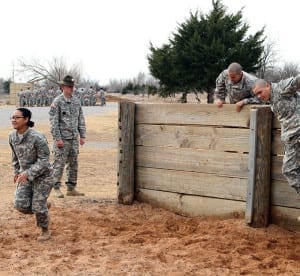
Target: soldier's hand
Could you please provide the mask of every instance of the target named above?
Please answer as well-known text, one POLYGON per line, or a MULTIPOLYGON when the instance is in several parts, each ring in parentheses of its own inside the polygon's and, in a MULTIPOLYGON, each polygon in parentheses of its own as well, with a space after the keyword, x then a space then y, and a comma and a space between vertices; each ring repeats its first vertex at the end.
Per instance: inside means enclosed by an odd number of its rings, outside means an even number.
POLYGON ((242 99, 241 101, 237 102, 236 105, 236 111, 239 112, 240 112, 242 108, 244 105, 244 103, 242 99))
POLYGON ((15 184, 19 176, 19 174, 18 174, 14 176, 14 182, 15 184))
POLYGON ((80 138, 80 144, 81 146, 85 144, 85 138, 80 138))
POLYGON ((27 182, 27 176, 25 172, 21 173, 18 175, 16 182, 17 180, 17 183, 22 184, 26 184, 27 182))
POLYGON ((57 147, 60 148, 64 147, 64 144, 63 140, 57 140, 56 143, 57 147))
POLYGON ((222 108, 222 107, 225 102, 223 100, 217 99, 215 103, 218 107, 218 108, 222 108))

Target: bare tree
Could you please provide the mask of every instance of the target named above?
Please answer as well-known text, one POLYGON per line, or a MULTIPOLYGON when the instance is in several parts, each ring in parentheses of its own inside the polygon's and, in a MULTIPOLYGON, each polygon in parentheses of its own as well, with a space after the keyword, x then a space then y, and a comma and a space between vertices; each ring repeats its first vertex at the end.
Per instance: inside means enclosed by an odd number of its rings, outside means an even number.
POLYGON ((259 78, 264 78, 268 79, 268 72, 273 71, 273 70, 278 59, 276 47, 276 43, 277 42, 269 40, 264 47, 264 50, 260 61, 259 68, 257 74, 259 78))
POLYGON ((44 82, 48 82, 57 83, 62 80, 65 75, 69 74, 73 76, 77 82, 81 77, 81 68, 80 64, 75 64, 68 66, 65 58, 61 57, 53 57, 53 59, 49 61, 42 61, 38 59, 32 59, 28 61, 26 59, 22 58, 19 59, 19 68, 20 66, 19 72, 27 75, 29 79, 33 82, 43 80, 44 82))
POLYGON ((281 79, 284 79, 295 76, 300 73, 299 66, 300 65, 292 62, 285 62, 283 66, 280 71, 280 75, 281 79))

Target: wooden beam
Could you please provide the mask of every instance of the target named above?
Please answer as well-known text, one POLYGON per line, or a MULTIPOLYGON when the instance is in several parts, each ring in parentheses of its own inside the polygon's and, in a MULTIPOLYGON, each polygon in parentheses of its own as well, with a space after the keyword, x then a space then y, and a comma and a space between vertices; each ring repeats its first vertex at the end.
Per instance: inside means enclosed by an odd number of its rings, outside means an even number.
POLYGON ((162 147, 189 148, 223 151, 249 152, 249 129, 241 128, 236 128, 207 126, 183 125, 178 126, 172 125, 164 125, 136 124, 136 139, 135 144, 137 145, 162 147))
POLYGON ((284 153, 284 149, 283 142, 281 140, 281 133, 279 129, 272 131, 272 155, 283 155, 284 153))
POLYGON ((220 176, 215 174, 211 174, 192 172, 170 170, 150 168, 137 167, 135 176, 136 178, 136 189, 149 189, 153 190, 171 192, 210 197, 242 201, 246 201, 247 178, 228 177, 220 176))
POLYGON ((192 217, 199 216, 206 216, 229 217, 242 217, 244 214, 245 206, 245 202, 213 198, 189 195, 174 193, 144 189, 140 189, 137 195, 137 200, 144 202, 150 203, 152 205, 159 207, 164 208, 179 214, 192 217))
MULTIPOLYGON (((272 180, 271 187, 271 205, 281 206, 285 207, 294 208, 300 208, 300 199, 298 194, 296 193, 294 188, 293 188, 289 185, 287 180, 282 181, 276 180, 272 180)), ((300 213, 299 211, 299 215, 300 217, 300 213)))
POLYGON ((118 160, 118 202, 124 204, 132 204, 134 197, 134 128, 135 108, 135 104, 132 102, 125 101, 119 103, 118 124, 118 137, 119 141, 118 160))
POLYGON ((208 104, 142 104, 136 104, 136 123, 153 124, 161 124, 184 125, 206 125, 221 126, 240 127, 249 128, 249 114, 250 106, 245 106, 240 113, 237 113, 235 105, 227 104, 220 108, 219 109, 216 105, 208 104))
POLYGON ((156 168, 197 172, 210 173, 232 177, 236 177, 247 178, 248 174, 248 154, 212 151, 208 150, 200 150, 181 148, 148 147, 137 146, 135 148, 136 152, 135 156, 136 160, 136 165, 141 167, 156 168))
POLYGON ((272 206, 271 209, 271 223, 273 223, 282 227, 289 230, 300 232, 300 223, 297 219, 300 215, 300 209, 283 207, 279 206, 272 206))
POLYGON ((271 141, 272 119, 272 115, 270 107, 264 106, 261 107, 257 106, 251 110, 250 119, 251 117, 250 128, 250 149, 249 170, 249 183, 247 195, 246 214, 246 222, 250 224, 253 227, 266 227, 269 223, 270 187, 271 153, 271 141))

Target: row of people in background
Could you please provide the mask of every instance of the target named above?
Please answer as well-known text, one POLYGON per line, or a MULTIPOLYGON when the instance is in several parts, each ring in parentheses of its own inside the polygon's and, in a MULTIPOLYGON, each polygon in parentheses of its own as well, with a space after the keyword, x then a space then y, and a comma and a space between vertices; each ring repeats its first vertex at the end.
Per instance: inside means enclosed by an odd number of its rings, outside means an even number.
MULTIPOLYGON (((39 106, 37 107, 44 106, 50 106, 54 98, 61 94, 63 92, 58 88, 51 87, 48 90, 45 86, 40 88, 35 88, 32 90, 29 88, 23 92, 22 88, 17 94, 18 98, 18 106, 23 107, 27 106, 28 107, 39 106)), ((80 101, 82 106, 95 106, 99 98, 101 107, 106 104, 105 97, 105 92, 102 88, 100 91, 96 91, 92 86, 87 89, 85 88, 74 88, 74 94, 80 101)))

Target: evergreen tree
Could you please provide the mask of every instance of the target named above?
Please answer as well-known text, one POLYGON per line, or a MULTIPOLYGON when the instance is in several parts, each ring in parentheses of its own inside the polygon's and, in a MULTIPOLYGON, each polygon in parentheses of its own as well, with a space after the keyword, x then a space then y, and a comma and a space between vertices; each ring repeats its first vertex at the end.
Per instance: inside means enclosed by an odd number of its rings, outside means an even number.
MULTIPOLYGON (((239 62, 243 67, 245 71, 254 72, 258 69, 259 62, 264 49, 263 43, 264 39, 263 35, 264 29, 260 30, 253 35, 246 36, 250 26, 242 21, 242 12, 241 10, 234 14, 228 14, 225 7, 220 0, 212 1, 213 9, 206 15, 198 12, 191 13, 189 18, 184 22, 179 25, 176 31, 169 40, 169 44, 165 44, 160 48, 156 48, 150 43, 150 55, 148 55, 149 68, 152 75, 159 80, 162 88, 160 94, 162 96, 168 96, 175 92, 183 91, 183 101, 185 101, 187 93, 207 91, 210 96, 212 96, 215 85, 215 80, 221 71, 228 67, 231 62, 239 62)), ((212 102, 212 97, 209 98, 208 102, 212 102)))

